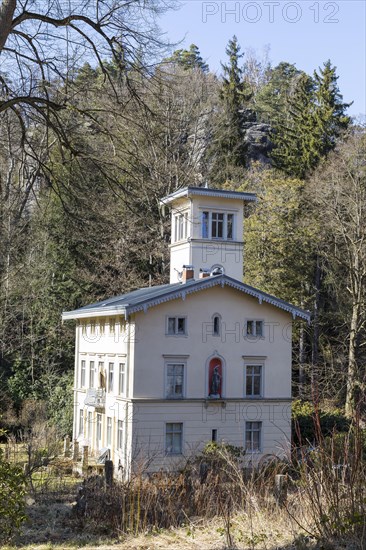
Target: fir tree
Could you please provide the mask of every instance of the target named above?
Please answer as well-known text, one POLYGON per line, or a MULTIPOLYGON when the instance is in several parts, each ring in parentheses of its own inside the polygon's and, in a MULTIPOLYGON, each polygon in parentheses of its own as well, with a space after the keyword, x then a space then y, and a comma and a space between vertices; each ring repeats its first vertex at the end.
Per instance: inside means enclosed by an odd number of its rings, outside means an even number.
POLYGON ((180 66, 185 70, 196 69, 200 69, 203 73, 207 73, 209 70, 208 64, 204 62, 199 50, 199 49, 195 44, 191 44, 189 50, 183 49, 176 50, 171 57, 166 60, 169 62, 175 63, 180 66))
POLYGON ((320 155, 325 156, 335 147, 337 138, 348 128, 351 122, 350 117, 345 114, 346 109, 352 105, 352 103, 343 103, 343 98, 339 91, 337 82, 338 78, 336 75, 336 67, 332 67, 330 59, 324 63, 324 67, 319 69, 319 73, 314 70, 314 79, 316 87, 315 94, 316 107, 315 114, 319 143, 320 155))
POLYGON ((222 64, 223 74, 223 80, 219 95, 221 106, 220 112, 216 118, 213 134, 213 141, 209 153, 213 160, 210 179, 217 184, 221 184, 226 181, 241 180, 243 174, 243 170, 246 166, 245 123, 253 117, 253 113, 245 109, 250 97, 243 79, 244 71, 239 62, 243 56, 240 52, 240 46, 235 35, 229 42, 225 51, 229 59, 227 64, 222 64))

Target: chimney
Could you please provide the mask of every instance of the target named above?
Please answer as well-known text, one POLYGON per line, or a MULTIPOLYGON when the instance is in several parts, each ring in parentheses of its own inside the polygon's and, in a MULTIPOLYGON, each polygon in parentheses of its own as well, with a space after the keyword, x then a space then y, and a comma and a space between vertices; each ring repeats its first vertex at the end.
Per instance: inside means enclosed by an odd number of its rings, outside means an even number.
POLYGON ((183 283, 185 283, 189 280, 195 279, 194 278, 194 267, 191 265, 183 265, 182 280, 183 283))
POLYGON ((210 277, 210 272, 211 271, 207 270, 200 269, 199 279, 203 279, 209 277, 210 277))

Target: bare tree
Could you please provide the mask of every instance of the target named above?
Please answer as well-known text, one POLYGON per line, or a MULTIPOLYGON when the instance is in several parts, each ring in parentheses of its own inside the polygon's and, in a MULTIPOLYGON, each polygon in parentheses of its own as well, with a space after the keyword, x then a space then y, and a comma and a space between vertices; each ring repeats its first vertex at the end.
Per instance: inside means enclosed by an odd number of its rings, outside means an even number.
POLYGON ((31 107, 42 118, 46 117, 50 110, 54 112, 66 107, 72 95, 72 79, 78 67, 86 62, 99 66, 107 80, 109 75, 105 65, 105 60, 111 60, 117 68, 124 70, 128 64, 136 60, 148 45, 151 59, 157 47, 161 45, 155 18, 166 7, 157 0, 93 0, 44 1, 40 0, 3 0, 0 4, 0 56, 1 68, 0 77, 1 89, 0 112, 10 108, 19 114, 24 113, 31 107), (55 97, 52 88, 55 83, 64 86, 62 93, 55 97))
POLYGON ((366 135, 364 130, 356 130, 352 136, 338 147, 326 165, 321 166, 314 176, 310 190, 320 222, 319 227, 323 227, 323 254, 326 268, 332 274, 331 279, 337 287, 338 294, 348 294, 348 309, 341 313, 348 326, 348 355, 346 393, 346 414, 351 415, 354 410, 357 393, 363 389, 363 382, 365 374, 362 370, 361 354, 362 350, 362 339, 366 326, 366 172, 365 155, 366 135))

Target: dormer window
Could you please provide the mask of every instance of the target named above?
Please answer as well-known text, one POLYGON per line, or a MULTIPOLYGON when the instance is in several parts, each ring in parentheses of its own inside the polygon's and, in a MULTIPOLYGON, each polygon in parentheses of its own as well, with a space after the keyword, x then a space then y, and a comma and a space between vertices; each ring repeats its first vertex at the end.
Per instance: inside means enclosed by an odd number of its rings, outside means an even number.
POLYGON ((202 214, 201 230, 201 234, 202 238, 214 239, 231 240, 233 239, 234 225, 234 214, 230 213, 211 211, 203 211, 202 214))

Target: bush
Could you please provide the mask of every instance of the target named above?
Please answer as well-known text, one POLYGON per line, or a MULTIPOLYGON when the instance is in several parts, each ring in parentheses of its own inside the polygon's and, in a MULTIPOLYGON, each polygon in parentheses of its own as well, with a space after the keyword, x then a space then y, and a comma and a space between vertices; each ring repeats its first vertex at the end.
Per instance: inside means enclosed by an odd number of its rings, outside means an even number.
POLYGON ((2 451, 0 449, 0 543, 4 543, 10 540, 17 532, 25 518, 25 479, 21 469, 17 466, 11 464, 3 459, 2 451))
POLYGON ((306 401, 297 400, 292 403, 292 432, 295 445, 302 445, 307 443, 314 444, 320 434, 325 437, 329 436, 334 432, 343 433, 348 432, 351 424, 350 420, 344 416, 344 412, 339 409, 334 409, 331 411, 325 411, 321 409, 316 410, 314 404, 306 401), (320 433, 317 433, 320 428, 320 433))

